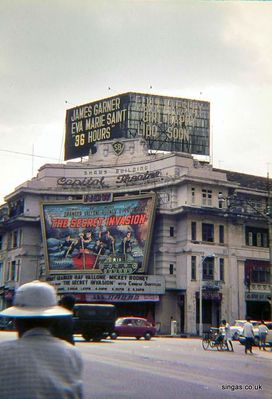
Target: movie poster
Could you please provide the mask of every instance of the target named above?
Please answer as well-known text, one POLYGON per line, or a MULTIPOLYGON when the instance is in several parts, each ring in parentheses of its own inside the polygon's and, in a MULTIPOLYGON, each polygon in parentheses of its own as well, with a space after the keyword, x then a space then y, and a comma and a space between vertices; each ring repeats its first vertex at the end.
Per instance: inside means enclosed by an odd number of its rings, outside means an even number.
POLYGON ((47 269, 48 273, 87 272, 109 274, 134 274, 146 272, 155 208, 155 195, 148 195, 115 200, 110 203, 98 203, 92 204, 71 201, 63 203, 42 203, 42 209, 43 239, 47 269))

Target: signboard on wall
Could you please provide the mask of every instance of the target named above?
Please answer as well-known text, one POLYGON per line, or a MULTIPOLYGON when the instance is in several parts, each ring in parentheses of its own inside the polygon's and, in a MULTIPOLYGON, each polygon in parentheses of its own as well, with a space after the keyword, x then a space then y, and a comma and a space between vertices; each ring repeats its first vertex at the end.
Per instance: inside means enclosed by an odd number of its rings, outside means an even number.
POLYGON ((155 275, 124 275, 102 274, 83 274, 75 273, 77 274, 51 275, 48 279, 49 282, 54 285, 57 290, 58 294, 71 293, 87 293, 103 294, 128 295, 126 294, 135 295, 165 294, 165 280, 163 276, 155 275))
POLYGON ((86 203, 69 201, 62 203, 42 203, 41 207, 43 239, 47 270, 49 274, 73 272, 77 273, 116 274, 120 275, 139 274, 147 271, 148 258, 155 210, 155 193, 133 197, 119 198, 109 203, 86 203))
POLYGON ((268 301, 270 295, 269 293, 257 292, 246 292, 245 295, 245 300, 247 301, 251 301, 264 302, 268 301))
POLYGON ((65 160, 88 155, 96 152, 96 143, 106 141, 124 138, 142 138, 146 140, 148 148, 152 150, 183 152, 193 154, 209 155, 210 117, 210 102, 203 101, 138 93, 131 92, 100 100, 66 110, 66 119, 65 160))

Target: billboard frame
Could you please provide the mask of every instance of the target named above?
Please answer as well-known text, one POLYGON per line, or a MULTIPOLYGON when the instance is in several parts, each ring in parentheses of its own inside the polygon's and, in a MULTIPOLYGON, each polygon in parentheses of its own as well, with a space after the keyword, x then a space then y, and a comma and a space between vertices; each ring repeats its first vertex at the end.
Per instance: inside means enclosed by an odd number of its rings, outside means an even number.
MULTIPOLYGON (((89 202, 91 203, 76 200, 74 201, 42 201, 40 205, 42 236, 46 272, 46 276, 61 274, 104 274, 109 274, 98 269, 63 269, 59 270, 50 268, 50 264, 48 243, 48 239, 45 216, 46 218, 45 206, 78 206, 85 207, 89 206, 94 207, 99 207, 119 204, 123 202, 142 200, 146 199, 150 199, 150 203, 147 205, 151 206, 151 214, 148 214, 147 228, 145 241, 148 241, 144 245, 144 251, 142 265, 140 269, 135 273, 126 273, 129 274, 148 274, 148 263, 150 252, 151 242, 153 235, 153 230, 155 219, 157 200, 156 193, 152 192, 150 193, 130 196, 128 195, 113 198, 112 202, 101 202, 97 203, 89 202)), ((125 273, 120 273, 112 272, 112 274, 127 274, 125 273)), ((85 228, 82 228, 83 231, 85 228)))
POLYGON ((210 155, 210 102, 201 100, 133 92, 125 92, 117 95, 86 103, 66 110, 66 117, 65 124, 66 128, 65 141, 65 160, 87 156, 95 153, 97 143, 134 138, 145 139, 149 150, 185 153, 208 156, 210 155))

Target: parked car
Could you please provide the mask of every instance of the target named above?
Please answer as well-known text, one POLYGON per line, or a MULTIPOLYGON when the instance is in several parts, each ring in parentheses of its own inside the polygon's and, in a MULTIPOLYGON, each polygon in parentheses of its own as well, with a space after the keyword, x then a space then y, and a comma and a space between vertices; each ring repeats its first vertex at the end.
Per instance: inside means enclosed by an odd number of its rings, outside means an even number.
POLYGON ((115 325, 114 332, 110 335, 112 339, 116 339, 118 337, 134 337, 137 339, 143 337, 147 340, 150 340, 156 333, 156 329, 147 319, 139 317, 122 317, 117 319, 115 325))
POLYGON ((7 317, 0 317, 0 330, 4 330, 11 331, 15 330, 15 328, 14 319, 7 317))
POLYGON ((74 307, 74 334, 81 334, 83 338, 87 341, 91 340, 95 341, 99 341, 103 338, 106 338, 113 333, 115 328, 116 314, 116 309, 114 305, 100 304, 76 304, 74 307))
MULTIPOLYGON (((233 340, 239 340, 239 337, 242 336, 243 329, 244 325, 246 322, 246 320, 235 320, 234 324, 233 324, 230 326, 231 336, 233 340)), ((257 331, 258 327, 258 321, 251 321, 251 322, 253 325, 255 331, 257 331)))

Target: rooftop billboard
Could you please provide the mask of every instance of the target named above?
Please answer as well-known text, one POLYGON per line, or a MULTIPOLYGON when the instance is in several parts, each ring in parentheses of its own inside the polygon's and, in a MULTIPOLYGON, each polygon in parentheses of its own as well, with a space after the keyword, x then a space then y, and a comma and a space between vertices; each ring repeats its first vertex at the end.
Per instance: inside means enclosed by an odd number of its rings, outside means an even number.
POLYGON ((106 141, 124 138, 142 138, 146 140, 149 149, 166 151, 183 152, 192 154, 209 155, 210 127, 210 102, 203 101, 130 92, 68 109, 66 114, 65 160, 85 156, 96 152, 96 143, 106 141))
POLYGON ((152 231, 155 207, 155 194, 149 194, 140 196, 124 198, 105 203, 86 203, 69 201, 64 203, 42 203, 41 207, 43 239, 47 271, 49 275, 59 273, 75 272, 112 274, 134 274, 145 273, 147 269, 150 243, 152 231))

